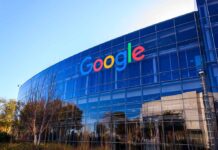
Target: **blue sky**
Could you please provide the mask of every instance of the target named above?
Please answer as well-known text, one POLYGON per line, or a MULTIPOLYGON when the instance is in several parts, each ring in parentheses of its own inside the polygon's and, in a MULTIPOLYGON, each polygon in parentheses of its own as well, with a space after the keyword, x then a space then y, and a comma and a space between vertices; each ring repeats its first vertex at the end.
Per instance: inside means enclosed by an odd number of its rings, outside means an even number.
POLYGON ((110 0, 0 0, 0 97, 9 98, 17 98, 19 88, 16 86, 22 84, 31 77, 42 70, 70 56, 89 48, 114 38, 161 21, 195 10, 194 0, 110 0))

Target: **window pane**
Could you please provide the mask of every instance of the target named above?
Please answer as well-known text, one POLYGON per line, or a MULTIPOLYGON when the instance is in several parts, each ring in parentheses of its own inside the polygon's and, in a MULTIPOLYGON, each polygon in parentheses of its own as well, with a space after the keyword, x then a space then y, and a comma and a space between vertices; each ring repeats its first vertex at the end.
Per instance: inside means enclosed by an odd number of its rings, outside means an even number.
POLYGON ((172 79, 175 80, 180 79, 180 74, 178 70, 176 71, 172 71, 172 79))
POLYGON ((165 31, 162 31, 158 32, 157 37, 158 35, 158 46, 162 46, 171 44, 175 43, 175 33, 174 29, 169 29, 165 31))
POLYGON ((156 46, 156 34, 151 34, 147 36, 142 38, 141 39, 142 46, 147 50, 148 49, 155 48, 156 46))
POLYGON ((184 15, 175 19, 175 24, 177 27, 177 25, 192 21, 194 21, 194 14, 193 13, 189 13, 191 14, 184 15))
POLYGON ((168 54, 160 56, 159 55, 159 60, 160 72, 167 71, 171 70, 170 69, 170 55, 168 54))
POLYGON ((129 41, 135 39, 139 37, 139 31, 136 31, 127 35, 126 36, 126 41, 129 41))
POLYGON ((161 23, 157 24, 157 31, 163 30, 169 28, 173 27, 174 25, 174 24, 173 20, 167 20, 169 21, 165 21, 161 23))
POLYGON ((191 67, 196 66, 196 62, 197 64, 196 59, 196 58, 200 56, 200 54, 199 49, 191 49, 193 50, 189 50, 185 53, 187 54, 188 66, 191 67))
POLYGON ((177 53, 172 53, 170 54, 171 62, 171 69, 174 70, 178 69, 179 68, 178 59, 177 53))
POLYGON ((193 22, 177 27, 176 31, 177 29, 177 40, 180 41, 184 41, 188 39, 192 39, 196 37, 197 36, 196 25, 195 27, 195 22, 193 22))
POLYGON ((149 26, 151 27, 147 27, 141 30, 140 31, 140 36, 144 36, 152 33, 155 32, 155 26, 149 26))
POLYGON ((154 67, 157 67, 153 65, 153 59, 144 59, 146 60, 142 61, 142 69, 141 67, 142 75, 144 75, 153 74, 154 72, 154 67))
POLYGON ((131 78, 136 77, 140 75, 140 66, 139 62, 134 62, 136 63, 132 63, 128 64, 128 69, 127 67, 128 72, 127 70, 128 74, 127 78, 131 78))
POLYGON ((179 51, 179 57, 180 67, 183 68, 187 68, 186 54, 186 52, 185 51, 181 51, 180 53, 179 51))
POLYGON ((218 14, 218 3, 214 4, 208 6, 209 13, 211 16, 214 15, 218 14))
MULTIPOLYGON (((218 39, 218 25, 216 27, 213 27, 212 31, 213 30, 214 39, 218 39)), ((218 50, 218 40, 215 40, 215 45, 218 50)), ((217 23, 218 24, 218 23, 217 23)))
POLYGON ((151 76, 146 76, 142 78, 142 84, 150 84, 154 83, 154 75, 149 75, 151 76))
POLYGON ((171 72, 163 72, 165 73, 160 73, 160 81, 166 81, 171 80, 171 72))

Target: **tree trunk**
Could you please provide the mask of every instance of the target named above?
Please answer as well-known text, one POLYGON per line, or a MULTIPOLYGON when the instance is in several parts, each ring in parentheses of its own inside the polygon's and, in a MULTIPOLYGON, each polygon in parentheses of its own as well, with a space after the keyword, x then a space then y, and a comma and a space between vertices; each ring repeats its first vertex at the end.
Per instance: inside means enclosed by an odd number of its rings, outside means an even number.
POLYGON ((37 143, 38 147, 39 146, 41 141, 41 133, 39 133, 37 143))
MULTIPOLYGON (((36 132, 36 126, 35 126, 35 122, 36 122, 35 119, 33 120, 33 135, 34 135, 34 145, 37 145, 37 132, 36 132)), ((35 118, 35 117, 34 117, 35 118)))
POLYGON ((37 136, 38 135, 34 134, 34 145, 37 145, 37 136))

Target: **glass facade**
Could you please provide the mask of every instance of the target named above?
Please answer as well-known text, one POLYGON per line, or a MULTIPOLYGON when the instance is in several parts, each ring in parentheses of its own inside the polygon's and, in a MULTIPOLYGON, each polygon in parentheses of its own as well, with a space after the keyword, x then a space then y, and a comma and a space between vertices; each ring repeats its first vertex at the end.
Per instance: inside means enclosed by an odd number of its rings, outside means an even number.
MULTIPOLYGON (((197 0, 198 10, 142 29, 117 38, 94 47, 75 55, 56 64, 41 72, 33 77, 21 86, 17 100, 25 101, 32 83, 40 81, 51 71, 56 73, 55 84, 57 88, 56 94, 64 103, 69 104, 77 108, 80 115, 67 109, 63 113, 62 117, 58 118, 45 134, 44 140, 51 141, 68 143, 74 146, 87 144, 91 150, 100 147, 103 149, 204 149, 216 147, 216 136, 218 108, 218 8, 218 0, 197 0), (143 53, 144 59, 140 61, 133 60, 126 64, 126 68, 121 71, 116 70, 116 64, 112 67, 108 69, 103 67, 102 70, 97 72, 93 71, 86 75, 81 74, 81 64, 86 57, 90 57, 94 60, 107 57, 109 55, 115 56, 119 53, 128 49, 128 43, 131 43, 132 49, 142 46, 145 49, 143 53)), ((116 60, 121 62, 126 57, 121 57, 116 60)), ((96 62, 96 68, 100 68, 101 64, 96 62)), ((110 64, 112 59, 105 64, 110 64)), ((89 69, 84 66, 84 70, 89 69)))

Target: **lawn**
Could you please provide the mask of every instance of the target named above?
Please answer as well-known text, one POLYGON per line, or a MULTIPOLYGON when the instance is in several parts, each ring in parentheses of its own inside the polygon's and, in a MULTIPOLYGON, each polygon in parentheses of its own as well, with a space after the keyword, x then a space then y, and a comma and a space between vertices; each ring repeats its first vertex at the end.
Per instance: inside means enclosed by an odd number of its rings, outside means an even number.
MULTIPOLYGON (((5 144, 0 143, 0 150, 90 150, 90 147, 86 144, 80 144, 82 145, 75 147, 77 148, 70 146, 72 145, 60 144, 49 143, 47 144, 41 144, 41 145, 37 147, 35 146, 31 143, 3 143, 5 144)), ((110 148, 106 146, 102 147, 98 146, 100 147, 94 147, 91 149, 98 150, 107 150, 110 148)))
POLYGON ((5 144, 0 144, 0 150, 71 150, 74 148, 68 145, 58 144, 41 144, 41 145, 37 147, 35 146, 31 143, 14 143, 10 144, 6 143, 7 144, 3 143, 5 144))

